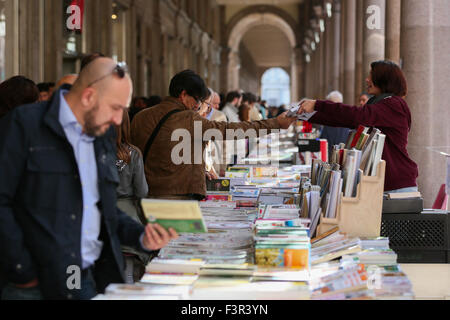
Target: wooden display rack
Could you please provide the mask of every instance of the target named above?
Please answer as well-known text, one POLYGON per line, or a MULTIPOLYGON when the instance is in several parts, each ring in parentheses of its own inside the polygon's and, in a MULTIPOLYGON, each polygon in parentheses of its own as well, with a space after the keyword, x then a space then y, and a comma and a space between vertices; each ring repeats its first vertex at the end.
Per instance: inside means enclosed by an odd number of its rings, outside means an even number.
POLYGON ((385 178, 386 162, 382 160, 378 167, 377 176, 363 176, 361 169, 360 171, 362 178, 360 183, 357 188, 357 194, 356 198, 345 198, 341 193, 341 202, 337 210, 337 219, 329 219, 324 217, 324 213, 322 213, 317 231, 317 237, 338 226, 340 231, 347 234, 352 237, 379 237, 381 232, 382 213, 385 178))

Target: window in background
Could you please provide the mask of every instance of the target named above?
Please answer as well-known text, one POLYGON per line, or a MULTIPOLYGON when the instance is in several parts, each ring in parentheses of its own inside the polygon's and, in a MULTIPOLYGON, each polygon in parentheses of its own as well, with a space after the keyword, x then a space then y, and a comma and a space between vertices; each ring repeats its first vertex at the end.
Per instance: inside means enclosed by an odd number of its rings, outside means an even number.
POLYGON ((266 100, 270 106, 275 106, 288 105, 291 103, 290 98, 290 77, 286 71, 280 68, 271 68, 264 73, 262 77, 262 100, 266 100))

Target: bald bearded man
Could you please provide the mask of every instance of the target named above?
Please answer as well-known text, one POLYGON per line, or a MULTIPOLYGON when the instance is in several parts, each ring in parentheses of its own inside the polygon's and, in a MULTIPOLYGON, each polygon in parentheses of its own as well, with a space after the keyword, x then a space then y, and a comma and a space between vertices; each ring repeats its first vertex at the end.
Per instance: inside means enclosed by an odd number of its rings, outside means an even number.
POLYGON ((90 299, 103 292, 108 284, 124 282, 124 265, 121 249, 121 244, 143 251, 149 252, 163 248, 168 242, 178 236, 174 230, 167 231, 157 225, 149 225, 145 228, 116 208, 116 188, 120 179, 115 165, 116 157, 114 130, 111 126, 121 124, 123 114, 129 106, 132 95, 132 82, 123 65, 117 64, 109 58, 98 58, 84 69, 72 87, 65 85, 56 92, 50 102, 21 107, 0 121, 0 226, 0 269, 9 283, 3 292, 3 299, 23 299, 27 300, 50 299, 90 299))

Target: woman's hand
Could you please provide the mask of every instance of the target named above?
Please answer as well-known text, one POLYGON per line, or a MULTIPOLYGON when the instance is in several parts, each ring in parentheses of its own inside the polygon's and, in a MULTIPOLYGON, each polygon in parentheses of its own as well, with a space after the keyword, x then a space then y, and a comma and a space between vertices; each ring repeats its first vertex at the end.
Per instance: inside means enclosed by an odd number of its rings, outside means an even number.
POLYGON ((300 105, 300 110, 299 108, 298 114, 300 115, 304 113, 311 113, 315 111, 316 101, 317 100, 303 100, 300 105))

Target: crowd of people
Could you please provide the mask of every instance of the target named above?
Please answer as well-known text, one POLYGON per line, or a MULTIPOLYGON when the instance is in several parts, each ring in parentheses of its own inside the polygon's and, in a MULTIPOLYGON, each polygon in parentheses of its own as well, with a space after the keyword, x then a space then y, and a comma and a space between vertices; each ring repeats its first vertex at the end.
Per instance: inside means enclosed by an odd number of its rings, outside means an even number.
MULTIPOLYGON (((171 79, 168 97, 133 97, 133 85, 126 66, 97 53, 84 58, 79 74, 66 76, 55 83, 36 83, 19 75, 0 84, 0 251, 0 284, 3 299, 89 299, 102 292, 109 283, 140 279, 149 260, 178 235, 173 229, 166 230, 156 224, 148 224, 137 201, 142 198, 174 200, 202 200, 206 195, 206 180, 224 176, 227 165, 237 162, 235 156, 226 152, 230 146, 214 139, 203 141, 204 134, 211 130, 220 133, 224 140, 228 139, 227 130, 252 130, 257 133, 289 128, 298 118, 289 116, 284 107, 270 107, 253 93, 237 91, 222 95, 207 87, 203 79, 191 70, 182 71, 171 79), (173 153, 180 141, 173 141, 173 133, 180 128, 195 138, 179 155, 184 161, 174 163, 173 153), (67 286, 68 270, 75 265, 80 269, 81 285, 73 288, 67 286), (200 150, 194 143, 199 132, 201 136, 200 150)), ((323 125, 322 135, 334 144, 342 141, 350 129, 360 124, 382 128, 387 136, 388 171, 396 180, 389 178, 389 187, 403 188, 416 187, 417 167, 409 158, 406 151, 407 135, 411 124, 409 110, 402 97, 406 96, 406 87, 385 86, 386 78, 378 77, 368 85, 372 98, 367 94, 361 95, 360 108, 342 105, 342 95, 338 92, 331 93, 325 101, 304 100, 299 113, 318 111, 311 121, 323 125), (391 120, 381 113, 389 114, 390 107, 396 110, 391 120)), ((378 69, 386 65, 373 65, 374 78, 378 69)))
MULTIPOLYGON (((174 130, 184 128, 194 135, 194 126, 200 122, 204 133, 211 129, 219 131, 226 137, 226 130, 264 129, 268 132, 288 127, 296 120, 283 114, 274 119, 264 120, 259 110, 252 110, 256 102, 255 96, 247 94, 240 114, 236 110, 236 117, 246 122, 232 122, 218 110, 221 102, 220 95, 207 88, 202 78, 190 70, 182 71, 171 80, 168 97, 132 98, 132 82, 125 65, 97 53, 84 59, 79 74, 65 76, 54 84, 38 84, 21 76, 10 79, 0 85, 0 177, 0 248, 3 254, 0 258, 0 275, 3 299, 90 299, 111 284, 141 277, 145 264, 162 248, 178 236, 174 229, 166 230, 158 225, 147 223, 137 203, 139 198, 148 197, 159 199, 200 200, 206 195, 206 179, 216 176, 201 155, 212 145, 212 140, 202 145, 200 161, 174 164, 170 152, 176 144, 170 139, 174 130), (74 266, 79 268, 80 285, 68 286, 68 278, 74 266)), ((191 150, 191 158, 198 158, 197 150, 191 150)))

